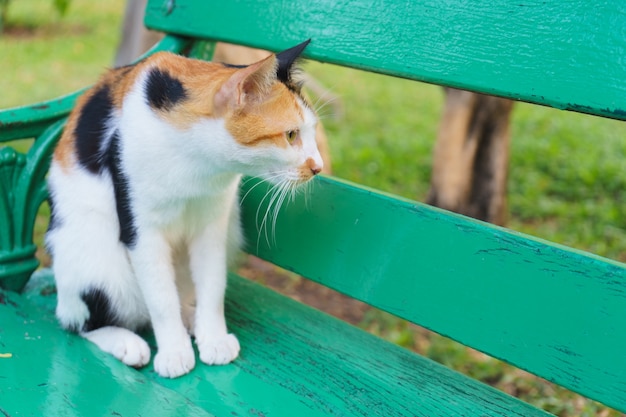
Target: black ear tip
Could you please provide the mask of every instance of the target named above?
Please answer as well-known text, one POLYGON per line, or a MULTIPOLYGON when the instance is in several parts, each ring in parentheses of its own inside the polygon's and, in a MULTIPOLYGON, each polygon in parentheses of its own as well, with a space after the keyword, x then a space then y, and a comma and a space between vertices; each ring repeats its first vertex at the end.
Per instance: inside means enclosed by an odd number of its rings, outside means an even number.
POLYGON ((278 63, 277 78, 283 82, 287 83, 291 82, 291 74, 292 68, 295 62, 302 52, 311 41, 311 39, 309 39, 297 45, 279 53, 276 56, 278 63))
POLYGON ((305 41, 299 44, 281 52, 276 55, 279 61, 293 62, 302 52, 309 44, 311 41, 311 37, 305 41))

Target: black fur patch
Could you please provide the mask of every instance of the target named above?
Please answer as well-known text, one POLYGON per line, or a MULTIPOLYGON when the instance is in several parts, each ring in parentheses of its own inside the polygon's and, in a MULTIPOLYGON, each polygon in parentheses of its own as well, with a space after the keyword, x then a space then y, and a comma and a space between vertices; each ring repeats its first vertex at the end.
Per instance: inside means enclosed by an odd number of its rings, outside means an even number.
POLYGON ((90 317, 83 325, 81 331, 86 332, 107 326, 119 326, 120 324, 115 313, 112 309, 108 295, 103 290, 93 288, 81 294, 81 297, 87 306, 90 313, 90 317))
POLYGON ((113 185, 117 212, 120 229, 120 241, 128 247, 132 247, 136 243, 137 237, 137 232, 130 199, 130 192, 128 183, 128 179, 120 164, 119 133, 116 131, 111 138, 107 154, 106 164, 110 174, 113 185))
POLYGON ((311 38, 309 40, 277 54, 276 57, 278 62, 277 75, 278 80, 291 88, 297 88, 292 79, 292 74, 294 71, 294 65, 302 52, 310 42, 311 38))
POLYGON ((113 110, 113 103, 111 97, 109 86, 102 86, 92 95, 86 103, 77 121, 77 124, 74 132, 76 137, 76 147, 79 163, 92 173, 97 174, 101 172, 103 155, 101 151, 106 132, 106 124, 113 110))
POLYGON ((153 108, 159 110, 168 110, 181 101, 187 98, 187 93, 181 82, 167 73, 155 68, 151 70, 146 83, 145 91, 148 104, 153 108))

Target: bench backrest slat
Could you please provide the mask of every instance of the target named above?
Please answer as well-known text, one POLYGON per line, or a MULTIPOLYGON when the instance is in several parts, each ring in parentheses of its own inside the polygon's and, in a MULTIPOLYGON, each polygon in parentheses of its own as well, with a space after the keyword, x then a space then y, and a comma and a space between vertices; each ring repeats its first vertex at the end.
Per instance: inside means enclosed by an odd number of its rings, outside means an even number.
POLYGON ((147 26, 163 31, 232 42, 278 51, 312 37, 305 55, 314 59, 444 85, 488 93, 556 107, 626 120, 626 2, 597 0, 512 2, 507 0, 450 1, 426 0, 421 2, 386 0, 315 1, 301 0, 278 2, 268 0, 216 1, 194 2, 179 0, 173 2, 150 0, 145 21, 147 26))
POLYGON ((626 410, 626 356, 622 353, 626 340, 626 267, 622 264, 566 248, 414 202, 405 201, 329 178, 320 178, 310 195, 284 207, 275 225, 269 224, 258 231, 266 211, 262 201, 268 188, 251 180, 244 184, 244 223, 250 252, 285 268, 492 355, 618 409, 626 410))

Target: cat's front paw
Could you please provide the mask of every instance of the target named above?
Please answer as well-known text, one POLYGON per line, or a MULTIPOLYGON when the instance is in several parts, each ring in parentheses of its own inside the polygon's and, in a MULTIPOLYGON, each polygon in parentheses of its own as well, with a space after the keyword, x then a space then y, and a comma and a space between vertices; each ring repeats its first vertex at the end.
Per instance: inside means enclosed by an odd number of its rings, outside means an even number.
POLYGON ((175 348, 160 349, 156 355, 154 361, 154 369, 160 376, 168 378, 175 378, 188 373, 195 367, 195 355, 192 347, 190 343, 188 343, 184 346, 178 346, 175 348))
POLYGON ((212 365, 222 365, 230 363, 237 358, 240 350, 240 346, 237 338, 232 334, 227 334, 216 338, 207 338, 201 341, 197 341, 198 348, 200 353, 200 358, 205 364, 212 365))

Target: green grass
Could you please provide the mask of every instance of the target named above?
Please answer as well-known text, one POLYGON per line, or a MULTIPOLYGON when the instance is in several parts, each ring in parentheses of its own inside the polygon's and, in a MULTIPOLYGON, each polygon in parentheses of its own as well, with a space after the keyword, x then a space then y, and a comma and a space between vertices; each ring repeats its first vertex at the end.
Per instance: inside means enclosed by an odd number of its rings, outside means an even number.
MULTIPOLYGON (((524 232, 623 261, 626 257, 626 123, 592 117, 524 104, 517 104, 513 114, 509 191, 510 227, 524 232)), ((343 100, 345 114, 342 120, 324 119, 330 141, 334 173, 338 176, 407 197, 423 200, 429 187, 432 149, 443 102, 443 93, 438 87, 310 62, 306 68, 343 100)), ((124 2, 120 0, 101 2, 73 0, 66 16, 61 20, 49 2, 23 0, 12 2, 9 18, 16 36, 0 37, 0 109, 48 99, 76 90, 94 82, 103 69, 111 65, 118 38, 124 2)), ((373 309, 363 322, 362 327, 523 398, 560 416, 614 416, 618 414, 493 359, 373 309)), ((38 241, 46 227, 47 207, 43 208, 37 227, 38 241)))
POLYGON ((96 1, 72 0, 66 15, 62 19, 53 6, 53 1, 31 0, 11 1, 8 20, 9 24, 8 33, 4 36, 0 36, 0 92, 0 108, 18 106, 48 99, 77 90, 94 82, 104 69, 112 65, 115 49, 120 36, 121 14, 124 8, 124 2, 120 0, 96 1))
POLYGON ((626 260, 626 177, 626 123, 523 104, 518 106, 514 119, 510 190, 511 227, 555 241, 622 261, 626 260))

